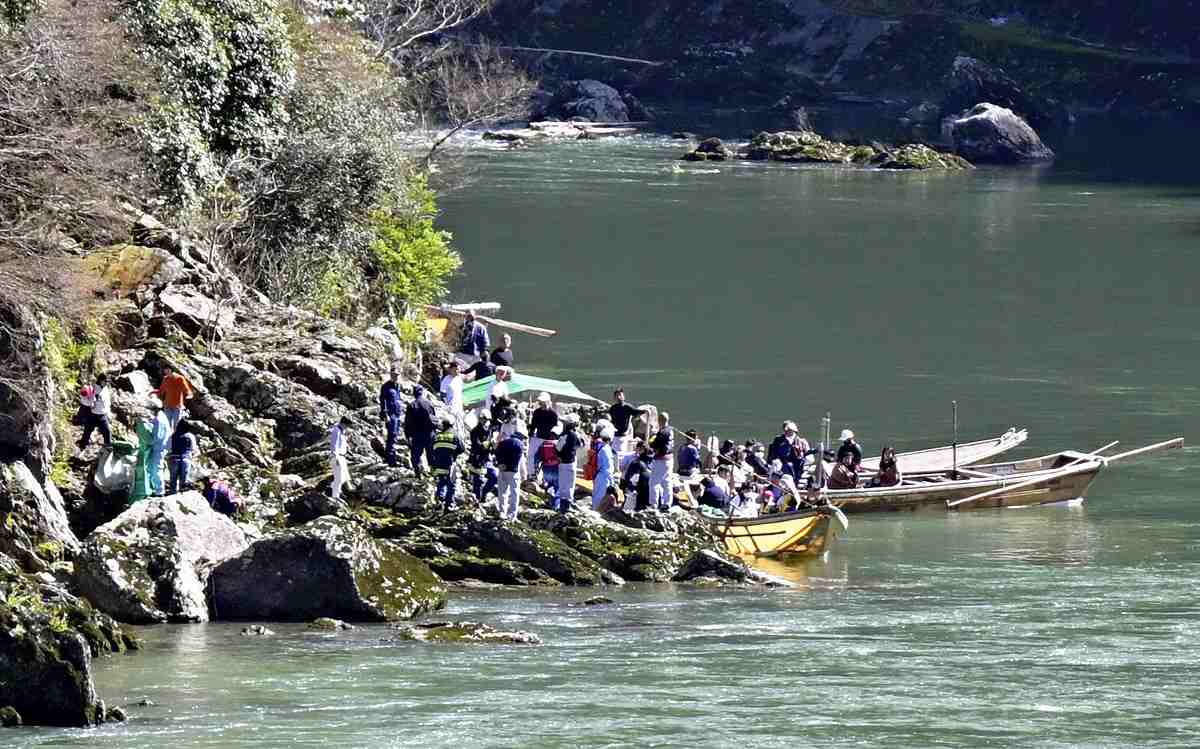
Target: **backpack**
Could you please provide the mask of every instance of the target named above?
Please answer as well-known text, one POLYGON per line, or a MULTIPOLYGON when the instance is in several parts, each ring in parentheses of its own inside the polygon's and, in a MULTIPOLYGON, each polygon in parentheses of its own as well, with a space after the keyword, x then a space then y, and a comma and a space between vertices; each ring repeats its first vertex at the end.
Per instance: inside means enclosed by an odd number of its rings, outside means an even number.
POLYGON ((539 449, 541 462, 545 465, 552 466, 556 466, 561 463, 555 442, 550 440, 543 442, 539 449))
POLYGON ((598 469, 598 463, 599 441, 594 441, 589 451, 588 459, 583 471, 583 478, 590 481, 595 479, 598 469))

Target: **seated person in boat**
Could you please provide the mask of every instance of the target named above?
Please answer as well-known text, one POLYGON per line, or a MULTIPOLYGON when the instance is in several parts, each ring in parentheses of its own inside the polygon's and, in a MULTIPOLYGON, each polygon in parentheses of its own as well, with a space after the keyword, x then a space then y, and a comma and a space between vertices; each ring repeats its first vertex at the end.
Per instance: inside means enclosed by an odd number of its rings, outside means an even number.
POLYGON ((772 441, 768 454, 769 460, 778 460, 783 464, 785 472, 791 475, 795 478, 799 478, 803 473, 804 455, 809 451, 809 446, 806 440, 799 436, 796 424, 786 420, 782 426, 782 433, 772 441))
POLYGON ((746 518, 756 518, 760 515, 759 494, 752 485, 746 484, 741 487, 734 499, 734 509, 733 513, 735 517, 746 518))
POLYGON ((765 477, 769 475, 768 465, 766 459, 766 450, 762 443, 749 440, 745 443, 746 453, 746 462, 752 468, 755 475, 761 477, 765 477))
POLYGON ((714 508, 723 511, 727 511, 729 504, 729 495, 712 477, 706 477, 701 480, 701 485, 703 490, 698 501, 700 505, 714 508))
POLYGON ((727 496, 731 495, 733 487, 730 482, 731 470, 728 465, 722 465, 718 467, 714 482, 721 487, 727 496))
POLYGON ((836 460, 840 464, 844 456, 848 454, 853 456, 853 467, 856 472, 862 461, 863 455, 861 447, 855 440, 853 431, 849 429, 843 429, 840 436, 842 443, 837 451, 836 460))
POLYGON ((688 430, 685 434, 687 440, 678 452, 676 468, 679 475, 685 479, 693 478, 699 473, 701 466, 701 457, 699 447, 699 438, 696 430, 688 430))
POLYGON ((857 487, 858 479, 853 455, 848 453, 840 458, 838 463, 829 476, 827 487, 830 489, 852 489, 857 487))
POLYGON ((900 485, 902 479, 902 475, 899 469, 894 448, 889 445, 884 447, 881 455, 879 472, 868 482, 868 487, 888 487, 900 485))

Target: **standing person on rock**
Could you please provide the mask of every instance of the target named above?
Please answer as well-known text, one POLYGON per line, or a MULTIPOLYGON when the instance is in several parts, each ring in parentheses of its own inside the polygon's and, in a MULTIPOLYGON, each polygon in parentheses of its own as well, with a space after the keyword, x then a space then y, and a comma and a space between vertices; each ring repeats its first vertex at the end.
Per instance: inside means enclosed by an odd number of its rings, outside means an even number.
POLYGON ((650 442, 653 455, 651 482, 652 501, 660 512, 667 512, 670 508, 673 500, 672 485, 672 476, 674 461, 674 450, 673 435, 669 423, 669 414, 664 411, 659 414, 659 429, 650 442))
POLYGON ((442 418, 440 425, 441 429, 434 439, 433 448, 433 459, 431 463, 431 472, 436 480, 436 497, 443 502, 446 512, 456 509, 455 499, 456 477, 456 463, 458 456, 465 452, 465 447, 454 430, 454 423, 448 418, 442 418))
POLYGON ((167 457, 169 475, 168 494, 176 494, 187 490, 189 475, 198 450, 198 446, 196 438, 192 432, 190 421, 185 418, 178 423, 170 441, 170 450, 167 457))
POLYGON ((77 445, 81 451, 86 450, 89 445, 93 431, 99 431, 105 447, 111 447, 112 441, 109 417, 111 402, 111 389, 108 385, 108 377, 104 374, 99 374, 96 379, 95 385, 88 394, 81 396, 81 404, 87 409, 84 415, 85 420, 83 433, 77 445))
POLYGON ((159 409, 151 421, 151 444, 146 471, 149 491, 152 496, 159 497, 164 495, 164 485, 161 474, 162 465, 170 445, 170 440, 174 430, 170 420, 165 411, 159 409))
POLYGON ((393 369, 390 374, 390 378, 381 386, 379 397, 380 413, 385 422, 386 430, 385 461, 390 466, 396 466, 398 462, 396 446, 404 413, 404 406, 399 385, 400 374, 398 370, 393 369))
MULTIPOLYGON (((636 499, 633 510, 640 511, 650 507, 651 493, 650 494, 652 451, 647 447, 642 447, 626 468, 623 476, 622 485, 627 497, 631 494, 635 495, 636 499)), ((628 498, 624 507, 630 510, 628 498)))
POLYGON ((502 366, 513 367, 514 358, 511 346, 512 339, 509 334, 502 335, 502 345, 493 350, 490 355, 490 361, 493 366, 502 366))
POLYGON ((414 400, 409 403, 404 416, 404 431, 410 447, 412 466, 417 477, 423 477, 422 456, 426 457, 427 462, 432 463, 432 449, 435 426, 435 412, 433 404, 429 401, 426 390, 418 384, 414 389, 414 400))
POLYGON ((159 388, 151 391, 151 394, 159 396, 163 404, 163 409, 173 433, 183 415, 186 401, 194 396, 194 388, 186 377, 174 370, 173 366, 167 365, 164 369, 164 375, 159 388))
POLYGON ((490 415, 485 412, 480 414, 477 424, 469 433, 470 445, 468 456, 468 467, 472 475, 472 490, 479 502, 483 504, 488 494, 497 490, 499 474, 492 457, 493 433, 490 415))
POLYGON ((645 410, 632 407, 626 403, 626 397, 623 389, 619 388, 613 392, 614 402, 607 411, 614 426, 614 450, 621 452, 625 441, 631 434, 630 426, 633 417, 646 414, 645 410))
POLYGON ((342 417, 330 432, 330 461, 333 474, 333 481, 331 487, 331 496, 335 501, 340 500, 342 488, 351 479, 346 458, 348 448, 346 436, 351 427, 351 421, 349 417, 342 417))
POLYGON ((519 426, 515 431, 499 443, 494 453, 499 471, 498 494, 500 514, 502 518, 514 521, 517 517, 520 496, 519 479, 525 459, 524 435, 519 426))
POLYGON ((467 310, 466 319, 460 331, 460 340, 459 353, 480 358, 487 358, 490 345, 489 335, 486 326, 477 320, 474 310, 467 310))
POLYGON ((464 413, 463 379, 460 373, 460 363, 456 360, 451 360, 447 366, 447 370, 440 383, 439 392, 448 409, 455 424, 462 424, 464 413))
POLYGON ((538 406, 533 412, 530 421, 530 430, 528 466, 529 478, 536 480, 538 471, 541 461, 540 451, 543 443, 547 441, 555 441, 558 436, 554 432, 560 421, 559 414, 554 410, 551 397, 547 392, 541 392, 537 397, 538 406))
POLYGON ((587 443, 577 430, 578 422, 578 415, 570 414, 564 418, 564 432, 557 442, 556 446, 558 456, 560 460, 557 493, 557 510, 561 513, 566 513, 572 508, 577 472, 576 461, 579 449, 587 443))
POLYGON ((601 431, 599 444, 595 451, 596 471, 593 480, 592 508, 598 511, 611 487, 615 487, 614 478, 616 460, 611 445, 614 433, 610 427, 601 431))
POLYGON ((137 456, 134 468, 134 478, 129 498, 130 504, 145 499, 153 494, 152 484, 149 478, 149 470, 154 442, 155 418, 147 413, 135 424, 135 433, 138 439, 138 445, 137 456))

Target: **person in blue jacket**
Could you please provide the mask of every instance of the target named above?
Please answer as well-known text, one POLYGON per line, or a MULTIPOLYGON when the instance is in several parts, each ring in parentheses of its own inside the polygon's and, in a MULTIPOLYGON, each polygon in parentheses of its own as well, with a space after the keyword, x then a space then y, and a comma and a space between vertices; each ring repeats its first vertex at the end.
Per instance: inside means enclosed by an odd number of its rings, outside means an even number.
POLYGON ((487 327, 477 320, 473 310, 469 310, 466 314, 466 319, 461 330, 459 352, 466 355, 482 358, 488 358, 490 343, 487 327))
POLYGON ((401 398, 401 391, 399 386, 400 372, 393 369, 390 377, 381 387, 379 395, 380 414, 386 425, 386 432, 385 461, 390 466, 396 466, 398 461, 396 450, 396 445, 401 428, 402 419, 404 415, 404 404, 401 398))

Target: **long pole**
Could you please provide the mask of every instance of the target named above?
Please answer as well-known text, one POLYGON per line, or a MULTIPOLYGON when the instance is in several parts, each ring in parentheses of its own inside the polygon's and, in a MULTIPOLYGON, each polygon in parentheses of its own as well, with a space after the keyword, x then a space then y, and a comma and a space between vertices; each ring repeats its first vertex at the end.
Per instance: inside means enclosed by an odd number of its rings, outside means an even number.
POLYGON ((957 454, 958 430, 957 401, 952 399, 953 425, 952 462, 953 466, 953 476, 957 479, 957 454))

